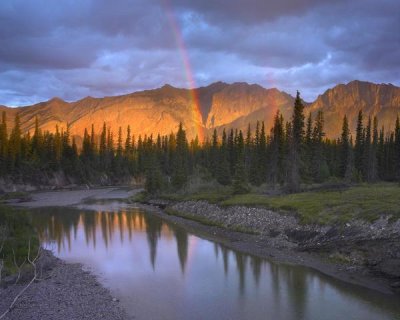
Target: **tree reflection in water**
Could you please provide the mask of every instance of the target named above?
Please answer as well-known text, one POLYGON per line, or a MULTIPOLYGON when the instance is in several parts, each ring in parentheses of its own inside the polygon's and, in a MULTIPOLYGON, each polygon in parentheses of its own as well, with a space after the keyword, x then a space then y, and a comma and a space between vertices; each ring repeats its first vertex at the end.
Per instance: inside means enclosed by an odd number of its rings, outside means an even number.
MULTIPOLYGON (((172 281, 177 282, 176 273, 187 278, 187 284, 183 281, 180 289, 185 293, 190 282, 194 290, 207 289, 205 294, 212 296, 213 291, 231 295, 236 292, 238 302, 247 300, 250 306, 257 300, 258 315, 268 311, 269 316, 278 315, 283 318, 308 319, 311 313, 324 315, 323 302, 330 299, 345 299, 368 306, 374 310, 398 312, 398 306, 385 296, 379 295, 371 295, 370 291, 347 285, 298 266, 273 263, 267 260, 237 252, 217 243, 213 243, 188 234, 184 229, 138 209, 133 208, 117 211, 86 211, 64 208, 52 208, 33 211, 33 222, 41 242, 52 246, 56 252, 66 254, 75 250, 90 259, 92 255, 98 254, 101 259, 106 259, 111 254, 114 259, 124 260, 122 257, 132 251, 136 253, 131 256, 139 261, 129 261, 129 270, 123 272, 137 272, 142 267, 140 277, 148 277, 149 275, 144 266, 142 256, 148 261, 154 276, 162 274, 156 281, 166 281, 170 276, 172 281), (74 246, 87 246, 84 248, 74 248, 74 246), (257 291, 264 292, 257 297, 257 291), (211 251, 207 255, 205 250, 211 251)), ((112 267, 116 273, 122 266, 120 261, 114 261, 112 267)), ((240 317, 242 311, 240 306, 234 318, 240 317)), ((350 303, 344 310, 353 308, 350 303)), ((169 282, 165 285, 173 285, 173 282, 169 282)), ((190 292, 194 296, 199 294, 190 292)))

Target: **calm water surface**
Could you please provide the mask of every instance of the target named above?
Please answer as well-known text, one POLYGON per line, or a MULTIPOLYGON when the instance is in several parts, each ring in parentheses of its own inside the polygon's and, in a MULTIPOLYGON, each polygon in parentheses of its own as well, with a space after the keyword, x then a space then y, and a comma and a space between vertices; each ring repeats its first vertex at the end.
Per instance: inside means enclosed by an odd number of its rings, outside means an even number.
POLYGON ((96 274, 105 286, 111 289, 114 295, 118 297, 128 313, 138 319, 335 319, 400 319, 400 302, 397 298, 343 283, 306 268, 281 264, 239 253, 193 235, 178 227, 137 208, 122 208, 117 204, 100 205, 91 207, 95 211, 62 208, 35 210, 33 217, 42 242, 48 248, 52 249, 57 256, 69 262, 79 262, 96 274))

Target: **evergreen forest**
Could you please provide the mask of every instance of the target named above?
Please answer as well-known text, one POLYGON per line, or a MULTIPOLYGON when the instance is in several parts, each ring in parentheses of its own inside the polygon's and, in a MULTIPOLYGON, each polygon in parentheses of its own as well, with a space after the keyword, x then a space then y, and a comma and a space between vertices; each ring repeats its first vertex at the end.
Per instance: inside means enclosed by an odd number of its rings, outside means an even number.
POLYGON ((301 191, 301 184, 322 183, 334 178, 348 182, 359 182, 396 181, 400 180, 400 127, 399 116, 395 121, 395 131, 389 131, 380 126, 376 118, 366 117, 360 110, 355 135, 351 135, 349 123, 345 115, 343 119, 341 136, 337 140, 326 137, 324 131, 324 115, 321 111, 313 115, 305 114, 304 105, 298 92, 291 119, 284 119, 279 112, 275 115, 274 124, 270 132, 266 132, 264 122, 258 122, 254 128, 248 127, 246 132, 233 129, 218 134, 215 129, 213 135, 200 143, 198 138, 188 141, 182 123, 176 133, 165 136, 132 136, 129 127, 113 132, 105 124, 100 132, 95 132, 93 127, 84 130, 82 142, 78 145, 68 130, 62 131, 57 127, 54 133, 42 132, 37 118, 33 134, 21 132, 19 115, 16 115, 14 126, 9 135, 7 125, 7 115, 3 112, 0 127, 0 177, 35 182, 45 175, 50 175, 55 172, 61 172, 78 184, 89 183, 96 181, 100 175, 107 175, 115 183, 122 181, 127 177, 133 177, 144 183, 148 193, 156 194, 164 190, 183 190, 192 176, 200 175, 213 179, 222 185, 231 185, 235 193, 246 193, 250 187, 265 184, 282 187, 289 192, 301 191))

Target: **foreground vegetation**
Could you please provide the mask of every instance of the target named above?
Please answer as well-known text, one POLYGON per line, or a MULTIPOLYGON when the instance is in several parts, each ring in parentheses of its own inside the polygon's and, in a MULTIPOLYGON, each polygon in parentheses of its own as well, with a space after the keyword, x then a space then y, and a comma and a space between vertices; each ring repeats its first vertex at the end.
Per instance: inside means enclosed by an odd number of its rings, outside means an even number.
POLYGON ((27 260, 29 253, 31 260, 37 254, 39 243, 36 232, 33 227, 30 215, 23 211, 0 205, 0 281, 3 275, 11 274, 17 271, 22 272, 21 268, 29 268, 29 264, 27 260))

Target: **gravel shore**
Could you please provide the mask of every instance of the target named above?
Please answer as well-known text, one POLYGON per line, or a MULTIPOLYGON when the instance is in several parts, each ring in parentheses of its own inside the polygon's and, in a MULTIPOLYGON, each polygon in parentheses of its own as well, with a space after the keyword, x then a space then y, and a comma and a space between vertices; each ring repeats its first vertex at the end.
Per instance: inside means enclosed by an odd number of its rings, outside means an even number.
MULTIPOLYGON (((68 264, 57 258, 47 251, 43 251, 41 265, 40 269, 45 270, 41 276, 43 280, 33 283, 18 300, 15 306, 3 319, 12 320, 25 320, 32 319, 50 320, 63 319, 74 320, 88 319, 121 320, 128 319, 128 317, 120 305, 117 299, 113 298, 108 290, 100 285, 94 276, 83 270, 81 265, 77 264, 68 264)), ((7 310, 15 296, 27 285, 26 284, 10 285, 5 288, 0 288, 0 314, 7 310)))

